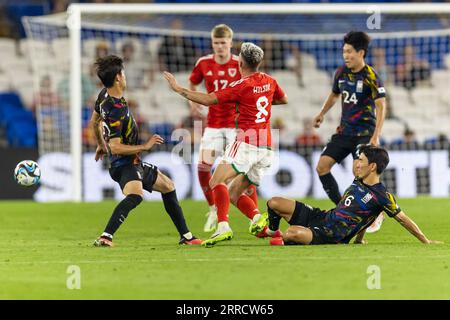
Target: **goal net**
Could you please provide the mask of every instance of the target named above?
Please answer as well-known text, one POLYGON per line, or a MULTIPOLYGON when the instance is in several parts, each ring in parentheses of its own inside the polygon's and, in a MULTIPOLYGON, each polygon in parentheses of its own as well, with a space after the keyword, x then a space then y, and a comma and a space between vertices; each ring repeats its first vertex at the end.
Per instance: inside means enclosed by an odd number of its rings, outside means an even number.
MULTIPOLYGON (((165 137, 166 144, 146 156, 174 179, 181 197, 202 198, 194 166, 203 123, 192 118, 187 101, 171 92, 161 74, 164 69, 174 73, 181 84, 187 86, 190 73, 197 59, 206 54, 212 53, 210 31, 216 24, 225 23, 235 31, 233 53, 237 54, 241 43, 245 41, 255 42, 265 50, 265 58, 261 70, 274 76, 289 96, 289 105, 273 108, 271 124, 277 131, 279 149, 277 169, 264 180, 259 191, 264 198, 278 194, 295 197, 326 197, 314 170, 322 149, 339 124, 341 110, 340 101, 329 111, 321 128, 315 130, 309 125, 330 92, 334 69, 343 64, 342 41, 344 34, 351 30, 367 31, 372 39, 366 62, 374 67, 385 84, 388 110, 382 133, 382 142, 391 152, 391 164, 384 177, 385 182, 401 197, 413 197, 420 193, 446 197, 449 192, 449 181, 437 178, 448 175, 448 146, 447 137, 450 133, 450 71, 450 20, 449 7, 428 5, 426 14, 412 14, 423 6, 403 12, 389 7, 368 7, 339 5, 312 6, 290 5, 232 5, 215 6, 121 5, 101 5, 71 6, 69 13, 39 17, 23 18, 27 36, 26 42, 34 73, 35 95, 44 90, 55 93, 55 99, 41 99, 37 107, 40 161, 53 174, 42 177, 42 185, 36 196, 38 200, 100 200, 106 197, 120 197, 120 191, 109 178, 104 164, 95 163, 92 155, 96 146, 88 124, 101 85, 93 69, 95 58, 114 53, 124 59, 127 78, 126 98, 140 126, 140 137, 144 142, 153 132, 165 137), (181 138, 177 132, 190 132, 191 136, 181 138), (184 147, 180 152, 180 139, 184 147)), ((334 167, 333 172, 342 190, 352 181, 350 156, 339 166, 334 167)))

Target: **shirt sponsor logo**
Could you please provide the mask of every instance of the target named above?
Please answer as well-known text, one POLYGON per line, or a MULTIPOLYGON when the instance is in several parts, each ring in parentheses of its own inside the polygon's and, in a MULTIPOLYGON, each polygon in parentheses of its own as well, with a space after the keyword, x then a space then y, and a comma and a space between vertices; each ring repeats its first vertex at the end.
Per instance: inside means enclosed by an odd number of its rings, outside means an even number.
POLYGON ((237 72, 237 69, 235 68, 229 68, 228 71, 228 75, 229 73, 230 77, 232 77, 236 76, 237 72))
POLYGON ((362 199, 362 202, 365 204, 367 204, 373 197, 371 193, 367 193, 362 199))
POLYGON ((363 82, 362 80, 358 80, 357 82, 356 91, 357 92, 359 93, 363 92, 363 82))

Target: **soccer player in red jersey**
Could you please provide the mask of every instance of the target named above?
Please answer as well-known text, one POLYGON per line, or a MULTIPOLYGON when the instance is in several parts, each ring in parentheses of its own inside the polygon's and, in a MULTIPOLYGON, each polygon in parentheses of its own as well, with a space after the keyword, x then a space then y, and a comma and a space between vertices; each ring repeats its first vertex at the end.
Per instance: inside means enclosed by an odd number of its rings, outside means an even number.
POLYGON ((233 233, 228 223, 228 214, 230 201, 251 220, 250 232, 255 235, 261 232, 265 226, 261 214, 253 201, 244 192, 250 184, 258 185, 266 171, 271 167, 273 156, 270 125, 271 109, 272 105, 287 103, 287 97, 275 79, 258 71, 260 65, 263 59, 264 53, 261 48, 251 43, 242 43, 239 59, 239 68, 242 76, 240 80, 230 84, 228 88, 207 94, 193 91, 178 85, 173 75, 167 72, 163 74, 173 90, 188 99, 207 106, 232 102, 235 106, 238 129, 235 142, 227 146, 224 156, 214 173, 210 182, 210 186, 213 191, 218 217, 218 228, 211 238, 202 243, 207 246, 213 245, 220 241, 229 240, 233 237, 233 233), (232 179, 232 183, 228 189, 225 183, 232 179))
MULTIPOLYGON (((204 131, 200 146, 198 166, 198 178, 204 194, 209 206, 209 210, 204 228, 204 232, 212 232, 216 229, 217 223, 217 209, 214 202, 214 196, 209 184, 211 177, 211 170, 216 158, 223 155, 226 146, 232 143, 236 137, 236 124, 234 104, 230 102, 222 104, 214 104, 209 107, 207 118, 207 125, 204 131)), ((215 92, 227 88, 229 84, 238 80, 241 78, 238 62, 239 58, 231 53, 233 32, 231 28, 223 23, 214 27, 211 32, 211 41, 214 54, 210 54, 202 57, 198 60, 189 78, 190 86, 190 90, 197 91, 197 87, 203 82, 208 93, 215 92)), ((193 113, 201 116, 201 107, 199 103, 193 101, 189 101, 193 113)), ((256 186, 252 185, 248 188, 248 193, 257 205, 256 186)))

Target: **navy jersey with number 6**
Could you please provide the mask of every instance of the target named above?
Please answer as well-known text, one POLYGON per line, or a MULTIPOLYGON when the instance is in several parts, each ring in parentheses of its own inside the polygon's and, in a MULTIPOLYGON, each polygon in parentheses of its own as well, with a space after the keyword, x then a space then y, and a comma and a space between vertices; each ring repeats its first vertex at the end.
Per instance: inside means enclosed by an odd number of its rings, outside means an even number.
MULTIPOLYGON (((101 116, 103 127, 103 133, 105 141, 108 143, 110 139, 116 138, 120 138, 121 143, 127 145, 138 145, 138 128, 132 114, 129 109, 126 101, 123 97, 120 99, 110 96, 105 87, 99 94, 95 104, 95 111, 101 116)), ((136 164, 140 163, 140 159, 139 154, 125 156, 112 154, 108 147, 108 153, 111 167, 116 167, 128 164, 136 164)))
POLYGON ((385 90, 381 80, 371 66, 366 65, 361 71, 355 73, 345 66, 338 68, 335 73, 332 91, 336 94, 341 94, 342 104, 342 111, 341 122, 336 133, 348 136, 372 136, 376 125, 375 106, 375 100, 379 98, 385 97, 385 90))
POLYGON ((392 194, 387 191, 384 185, 380 183, 370 186, 366 185, 359 179, 355 179, 352 184, 347 190, 335 209, 325 212, 322 227, 330 241, 337 243, 348 243, 358 232, 372 224, 372 223, 383 210, 389 217, 393 217, 398 214, 401 210, 392 194))

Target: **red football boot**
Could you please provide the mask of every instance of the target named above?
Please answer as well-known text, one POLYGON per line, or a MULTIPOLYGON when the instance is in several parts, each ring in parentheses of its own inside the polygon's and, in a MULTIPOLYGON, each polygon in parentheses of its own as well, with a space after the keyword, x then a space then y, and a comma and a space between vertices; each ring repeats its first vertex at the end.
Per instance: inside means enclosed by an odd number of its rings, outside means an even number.
POLYGON ((283 246, 284 244, 283 238, 281 237, 275 237, 270 240, 270 245, 277 246, 283 246))
POLYGON ((193 237, 189 240, 183 237, 182 237, 179 242, 180 245, 201 245, 201 243, 204 242, 200 239, 193 237))
POLYGON ((102 236, 98 238, 97 238, 94 243, 94 246, 99 247, 112 247, 114 246, 111 239, 102 236))
POLYGON ((272 238, 278 237, 282 237, 282 234, 280 230, 274 231, 276 232, 272 235, 271 235, 267 232, 268 228, 268 226, 265 226, 263 230, 256 234, 256 237, 261 238, 273 237, 272 238))

